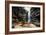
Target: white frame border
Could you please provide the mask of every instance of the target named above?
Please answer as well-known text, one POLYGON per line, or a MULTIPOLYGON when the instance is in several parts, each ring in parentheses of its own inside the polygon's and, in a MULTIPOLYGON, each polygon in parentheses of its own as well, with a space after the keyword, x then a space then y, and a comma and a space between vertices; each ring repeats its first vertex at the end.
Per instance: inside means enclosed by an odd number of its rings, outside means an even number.
POLYGON ((10 32, 19 31, 23 31, 32 30, 30 31, 35 30, 42 30, 43 28, 43 16, 42 18, 43 14, 43 6, 41 5, 29 5, 17 4, 9 4, 9 22, 10 20, 9 25, 9 30, 10 32), (10 28, 12 27, 12 6, 16 6, 27 7, 40 7, 40 15, 41 13, 40 18, 40 27, 34 28, 26 28, 18 29, 14 29, 10 28))

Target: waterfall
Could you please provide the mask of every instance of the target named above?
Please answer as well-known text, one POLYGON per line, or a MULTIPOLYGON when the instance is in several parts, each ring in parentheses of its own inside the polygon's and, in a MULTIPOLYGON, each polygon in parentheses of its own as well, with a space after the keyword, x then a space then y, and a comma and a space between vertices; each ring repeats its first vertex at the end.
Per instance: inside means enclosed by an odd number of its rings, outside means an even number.
POLYGON ((30 11, 31 7, 24 7, 24 8, 28 13, 28 24, 31 20, 30 17, 31 15, 30 14, 31 12, 30 11))

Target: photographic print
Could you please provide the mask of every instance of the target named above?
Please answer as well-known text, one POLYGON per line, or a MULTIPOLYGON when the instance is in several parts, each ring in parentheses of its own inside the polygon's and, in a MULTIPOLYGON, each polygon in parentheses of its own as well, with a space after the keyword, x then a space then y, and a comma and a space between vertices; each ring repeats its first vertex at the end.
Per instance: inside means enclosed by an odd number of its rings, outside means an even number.
POLYGON ((40 27, 40 7, 19 7, 13 6, 12 9, 12 28, 25 28, 23 27, 32 28, 40 27))
POLYGON ((43 18, 44 14, 43 14, 44 9, 43 9, 44 8, 44 3, 33 3, 33 2, 32 3, 31 2, 23 2, 23 3, 22 2, 7 2, 7 4, 8 5, 6 9, 7 11, 6 17, 7 17, 7 22, 6 23, 7 23, 7 26, 8 28, 7 29, 9 29, 9 30, 7 30, 7 33, 29 33, 29 32, 41 32, 44 31, 44 24, 43 24, 44 23, 44 17, 43 18), (7 22, 8 22, 8 23, 7 22), (8 32, 9 31, 9 32, 8 32))

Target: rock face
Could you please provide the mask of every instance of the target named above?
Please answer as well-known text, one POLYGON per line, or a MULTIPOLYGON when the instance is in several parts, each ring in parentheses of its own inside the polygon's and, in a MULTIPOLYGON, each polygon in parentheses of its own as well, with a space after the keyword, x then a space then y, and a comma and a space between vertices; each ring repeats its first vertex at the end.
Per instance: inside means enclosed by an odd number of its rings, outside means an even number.
POLYGON ((29 9, 27 9, 28 7, 26 8, 25 10, 24 7, 12 7, 12 24, 14 28, 14 24, 16 24, 15 26, 21 26, 22 27, 22 26, 25 26, 26 27, 27 26, 27 27, 39 27, 40 26, 40 8, 39 7, 32 7, 30 8, 30 15, 28 15, 28 11, 27 10, 29 10, 29 9), (30 16, 30 19, 29 18, 30 22, 28 23, 28 16, 30 16), (27 9, 27 10, 26 9, 27 9), (23 23, 24 22, 24 23, 23 23), (25 23, 26 22, 26 23, 25 23))
POLYGON ((40 25, 40 8, 38 7, 32 7, 31 10, 32 20, 33 24, 39 27, 40 25))

